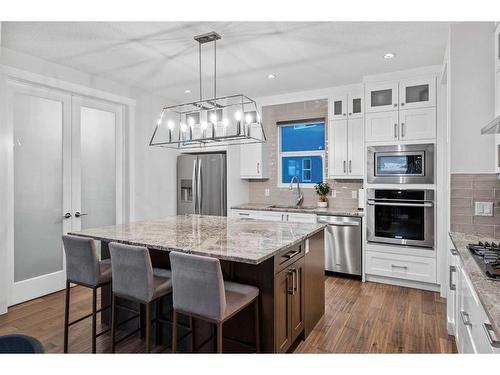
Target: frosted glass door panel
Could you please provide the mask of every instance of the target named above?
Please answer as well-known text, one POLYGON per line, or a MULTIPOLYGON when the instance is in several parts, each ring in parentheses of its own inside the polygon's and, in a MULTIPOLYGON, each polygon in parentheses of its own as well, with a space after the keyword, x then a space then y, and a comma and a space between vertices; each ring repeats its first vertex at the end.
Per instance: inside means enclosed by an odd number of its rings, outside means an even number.
POLYGON ((14 145, 14 282, 25 280, 63 270, 63 259, 61 239, 63 232, 63 215, 62 211, 63 199, 63 104, 59 101, 29 95, 15 94, 13 103, 14 145))
POLYGON ((81 154, 81 206, 83 215, 81 224, 82 229, 112 225, 116 224, 116 131, 115 126, 116 122, 115 113, 82 106, 80 113, 80 124, 81 134, 80 138, 81 154))

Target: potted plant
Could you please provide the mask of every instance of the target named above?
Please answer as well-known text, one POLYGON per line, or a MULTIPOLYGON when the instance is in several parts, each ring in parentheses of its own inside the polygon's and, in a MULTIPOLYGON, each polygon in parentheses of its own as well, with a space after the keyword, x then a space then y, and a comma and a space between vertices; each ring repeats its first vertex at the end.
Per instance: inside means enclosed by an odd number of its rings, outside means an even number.
POLYGON ((318 207, 325 208, 328 206, 328 195, 330 191, 330 187, 328 183, 324 182, 320 183, 319 183, 314 186, 316 192, 319 196, 319 198, 318 207))

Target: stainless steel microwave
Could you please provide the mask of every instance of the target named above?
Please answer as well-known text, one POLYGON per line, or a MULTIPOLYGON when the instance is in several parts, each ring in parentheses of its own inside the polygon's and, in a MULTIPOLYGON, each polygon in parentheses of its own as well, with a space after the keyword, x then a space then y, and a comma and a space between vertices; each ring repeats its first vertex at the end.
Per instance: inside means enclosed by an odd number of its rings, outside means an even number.
POLYGON ((367 183, 373 183, 406 184, 434 184, 434 144, 419 144, 416 145, 371 146, 367 148, 367 183))

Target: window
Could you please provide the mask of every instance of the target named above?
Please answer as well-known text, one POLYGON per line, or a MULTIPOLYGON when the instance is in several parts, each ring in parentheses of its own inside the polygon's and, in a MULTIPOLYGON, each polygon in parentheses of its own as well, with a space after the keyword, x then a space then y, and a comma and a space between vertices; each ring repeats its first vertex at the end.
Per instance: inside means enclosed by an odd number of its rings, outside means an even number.
POLYGON ((279 162, 281 179, 279 184, 289 184, 294 175, 298 177, 300 183, 305 184, 315 184, 323 181, 323 171, 325 147, 325 125, 324 121, 317 121, 311 122, 306 121, 298 123, 279 123, 279 141, 280 149, 279 162))

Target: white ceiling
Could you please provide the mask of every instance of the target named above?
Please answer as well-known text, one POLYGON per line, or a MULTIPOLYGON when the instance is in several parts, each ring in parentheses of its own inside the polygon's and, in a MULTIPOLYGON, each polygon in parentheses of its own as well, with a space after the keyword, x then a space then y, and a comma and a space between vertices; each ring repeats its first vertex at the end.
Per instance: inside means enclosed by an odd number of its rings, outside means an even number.
MULTIPOLYGON (((215 30, 223 37, 217 44, 218 95, 241 93, 254 97, 360 82, 363 75, 380 73, 442 63, 449 23, 437 22, 160 22, 2 22, 2 46, 128 85, 154 92, 174 101, 186 101, 198 98, 198 48, 193 36, 215 30), (386 61, 382 56, 387 52, 395 52, 397 57, 386 61), (266 78, 269 72, 278 75, 273 81, 266 78), (185 94, 185 89, 190 89, 192 94, 185 94)), ((205 97, 212 93, 213 57, 211 44, 203 47, 205 97)))

